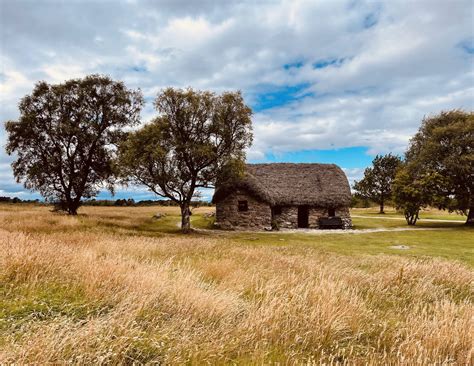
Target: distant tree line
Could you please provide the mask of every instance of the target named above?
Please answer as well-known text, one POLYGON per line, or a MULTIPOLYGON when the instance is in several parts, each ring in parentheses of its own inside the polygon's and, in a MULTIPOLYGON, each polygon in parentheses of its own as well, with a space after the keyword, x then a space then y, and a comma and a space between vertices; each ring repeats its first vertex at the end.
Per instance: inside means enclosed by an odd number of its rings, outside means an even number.
MULTIPOLYGON (((107 200, 100 200, 92 199, 83 201, 82 204, 84 206, 118 206, 122 207, 127 206, 137 207, 146 206, 161 206, 166 207, 168 206, 179 207, 178 203, 171 200, 163 200, 165 199, 157 200, 144 200, 136 201, 132 198, 127 199, 107 200)), ((190 202, 190 206, 195 207, 212 206, 212 203, 207 201, 196 201, 194 200, 190 202)))
POLYGON ((21 203, 40 203, 40 201, 39 199, 29 200, 23 200, 17 197, 14 197, 0 196, 0 202, 3 203, 14 203, 12 204, 21 203))
MULTIPOLYGON (((369 208, 378 207, 381 205, 380 204, 369 198, 365 196, 360 195, 358 192, 353 192, 351 196, 351 200, 350 207, 353 208, 369 208)), ((385 201, 385 205, 388 206, 392 206, 394 205, 393 200, 390 198, 385 201)))
MULTIPOLYGON (((171 200, 160 199, 158 200, 143 200, 135 201, 132 197, 127 199, 105 200, 92 199, 81 201, 81 206, 116 206, 123 207, 127 206, 136 207, 150 206, 175 207, 179 207, 178 203, 171 200)), ((0 196, 0 203, 10 203, 14 204, 21 203, 27 203, 29 204, 33 203, 45 205, 49 205, 50 204, 55 205, 55 202, 50 203, 42 201, 38 199, 30 200, 23 200, 18 197, 14 197, 0 196)), ((210 201, 194 200, 190 202, 190 207, 211 207, 212 203, 210 201)))

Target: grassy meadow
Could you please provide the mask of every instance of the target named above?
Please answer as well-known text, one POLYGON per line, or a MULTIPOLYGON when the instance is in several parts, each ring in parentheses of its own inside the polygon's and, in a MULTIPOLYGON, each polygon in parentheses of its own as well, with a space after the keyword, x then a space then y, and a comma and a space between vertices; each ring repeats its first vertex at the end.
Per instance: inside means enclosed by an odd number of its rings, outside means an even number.
POLYGON ((382 219, 375 209, 353 209, 355 231, 347 234, 286 232, 259 233, 212 230, 212 219, 206 216, 213 208, 198 208, 193 211, 192 226, 203 229, 187 236, 180 234, 178 209, 167 207, 82 207, 77 218, 54 213, 46 206, 0 204, 0 364, 64 364, 322 364, 474 364, 474 230, 462 226, 463 217, 434 210, 423 212, 419 224, 411 231, 401 216, 390 210, 382 219), (165 218, 153 219, 155 213, 165 213, 165 218))

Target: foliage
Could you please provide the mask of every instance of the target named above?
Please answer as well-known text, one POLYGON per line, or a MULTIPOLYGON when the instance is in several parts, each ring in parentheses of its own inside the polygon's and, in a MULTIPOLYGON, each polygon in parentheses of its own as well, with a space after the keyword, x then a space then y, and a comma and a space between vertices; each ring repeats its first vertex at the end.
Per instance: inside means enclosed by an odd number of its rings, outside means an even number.
POLYGON ((132 198, 128 198, 130 199, 117 199, 114 203, 115 206, 134 206, 135 204, 135 200, 132 198))
POLYGON ((443 198, 437 195, 439 185, 444 181, 444 177, 436 172, 429 172, 419 175, 408 165, 404 165, 397 173, 392 185, 393 197, 397 209, 403 210, 404 215, 409 225, 415 225, 419 217, 419 212, 421 208, 425 208, 429 205, 438 205, 443 198))
POLYGON ((467 223, 474 225, 474 113, 457 110, 443 111, 437 115, 425 118, 417 134, 411 139, 409 147, 406 153, 406 159, 410 167, 418 176, 435 173, 442 178, 437 185, 432 185, 433 195, 443 198, 438 200, 437 205, 441 208, 447 209, 451 211, 456 210, 468 215, 467 223))
POLYGON ((11 203, 15 204, 20 203, 38 203, 40 202, 39 199, 29 200, 23 200, 17 197, 13 197, 13 198, 5 196, 0 196, 0 202, 11 203))
POLYGON ((392 192, 391 187, 392 182, 395 176, 396 171, 401 162, 400 158, 391 154, 385 155, 377 155, 372 162, 372 167, 365 168, 363 180, 355 181, 353 187, 359 196, 375 201, 380 205, 380 213, 384 214, 384 205, 386 200, 390 198, 392 192))
POLYGON ((18 182, 23 181, 26 188, 39 191, 46 199, 59 202, 59 206, 66 209, 69 214, 76 214, 82 198, 89 198, 97 195, 99 185, 104 184, 113 191, 114 166, 113 161, 115 154, 114 147, 123 137, 122 128, 138 124, 140 112, 143 102, 141 92, 127 89, 122 82, 116 82, 105 76, 91 75, 81 79, 73 79, 61 84, 52 85, 45 82, 37 83, 32 93, 24 97, 19 104, 20 120, 7 122, 8 143, 6 149, 8 154, 16 154, 16 159, 12 165, 14 175, 18 182))
POLYGON ((373 207, 379 205, 377 203, 370 200, 366 197, 362 196, 358 193, 352 193, 351 196, 351 200, 350 207, 353 208, 368 208, 373 207))
POLYGON ((180 206, 182 214, 182 228, 184 232, 190 231, 190 202, 196 195, 198 188, 212 186, 220 176, 231 176, 239 172, 245 159, 245 150, 252 143, 251 122, 251 109, 245 105, 240 92, 226 92, 220 95, 205 91, 196 91, 192 89, 178 89, 168 88, 158 94, 155 103, 159 116, 139 130, 130 134, 126 142, 121 145, 120 164, 125 181, 146 186, 153 192, 160 196, 169 198, 180 206))

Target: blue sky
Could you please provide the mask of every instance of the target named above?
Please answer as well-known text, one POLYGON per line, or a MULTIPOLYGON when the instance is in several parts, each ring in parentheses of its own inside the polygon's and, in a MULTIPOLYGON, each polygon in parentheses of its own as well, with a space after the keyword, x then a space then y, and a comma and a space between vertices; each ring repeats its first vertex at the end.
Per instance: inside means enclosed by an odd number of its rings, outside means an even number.
MULTIPOLYGON (((103 73, 124 81, 131 88, 141 88, 148 102, 141 115, 144 124, 155 115, 151 101, 160 89, 168 86, 207 89, 219 92, 226 90, 241 90, 247 103, 253 108, 254 143, 247 153, 249 162, 319 162, 336 163, 344 169, 350 181, 359 179, 376 154, 389 153, 402 154, 410 138, 417 130, 423 117, 451 108, 474 109, 474 12, 471 0, 395 0, 383 2, 372 0, 285 0, 259 1, 111 0, 68 1, 64 0, 0 0, 0 122, 18 118, 17 104, 20 98, 29 93, 38 79, 54 83, 93 73, 103 73)), ((6 136, 2 123, 0 132, 0 195, 28 198, 38 197, 14 182, 10 166, 14 158, 6 155, 4 149, 6 136)), ((139 187, 117 187, 117 198, 151 199, 153 195, 139 187)), ((111 198, 107 193, 101 193, 99 198, 111 198)), ((203 197, 208 198, 212 192, 205 191, 203 197)))
POLYGON ((349 147, 337 149, 339 148, 324 150, 303 150, 280 153, 267 153, 264 158, 260 160, 256 159, 254 163, 277 162, 291 162, 310 163, 314 162, 336 164, 347 169, 355 169, 361 166, 366 166, 370 165, 373 158, 368 152, 368 147, 349 147))

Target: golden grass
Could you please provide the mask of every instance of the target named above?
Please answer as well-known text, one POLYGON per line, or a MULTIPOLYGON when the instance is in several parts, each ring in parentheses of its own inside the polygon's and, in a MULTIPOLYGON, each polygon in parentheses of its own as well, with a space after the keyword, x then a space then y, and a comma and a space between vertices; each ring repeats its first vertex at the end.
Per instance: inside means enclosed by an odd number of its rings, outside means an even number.
POLYGON ((157 222, 149 221, 152 213, 167 211, 171 217, 177 212, 169 208, 109 208, 87 207, 78 218, 49 213, 44 207, 2 207, 0 215, 0 364, 16 363, 135 364, 155 363, 174 364, 273 363, 304 364, 420 364, 437 363, 468 364, 474 362, 473 332, 474 328, 474 275, 471 268, 458 262, 431 258, 419 259, 388 255, 347 255, 317 251, 309 247, 256 245, 226 237, 177 235, 173 221, 163 222, 164 233, 157 222))

